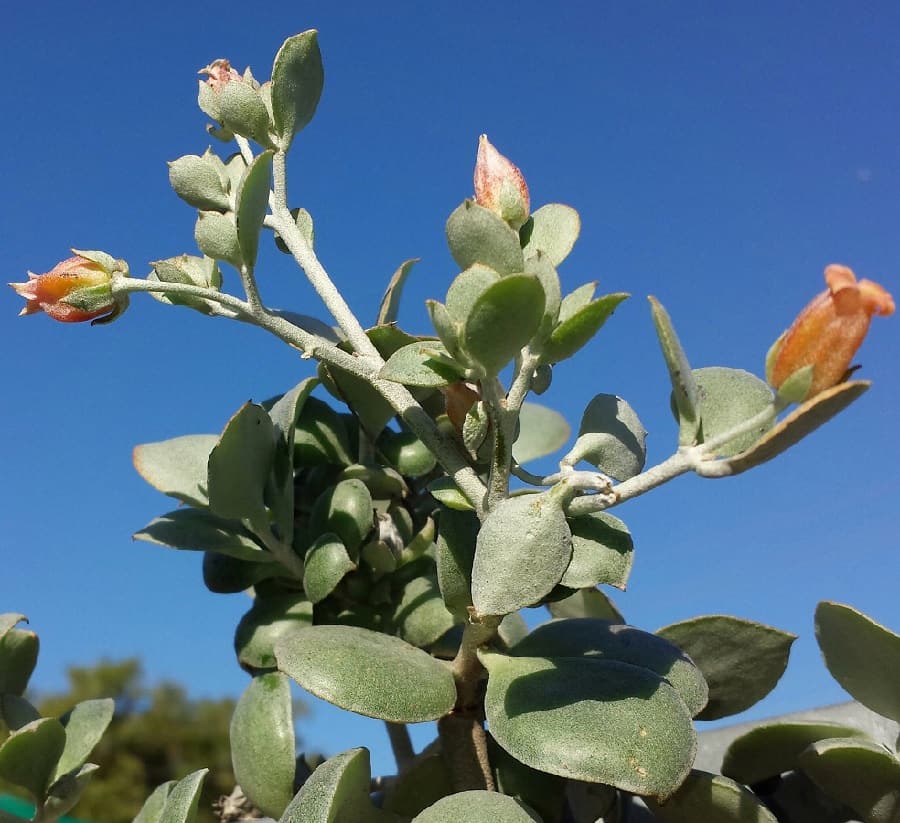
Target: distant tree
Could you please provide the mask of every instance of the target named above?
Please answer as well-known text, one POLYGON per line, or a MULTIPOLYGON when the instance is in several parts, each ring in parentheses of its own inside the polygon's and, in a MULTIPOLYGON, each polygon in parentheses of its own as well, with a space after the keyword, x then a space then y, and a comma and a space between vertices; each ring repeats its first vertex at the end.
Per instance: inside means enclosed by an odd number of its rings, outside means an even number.
POLYGON ((72 814, 80 819, 103 823, 130 823, 154 788, 164 781, 180 778, 199 768, 208 767, 210 771, 201 797, 199 822, 212 823, 218 819, 210 809, 214 801, 234 788, 229 742, 229 727, 235 700, 190 699, 182 685, 167 681, 151 686, 145 685, 140 662, 136 658, 120 661, 103 660, 91 667, 72 667, 67 670, 69 689, 64 693, 31 695, 32 700, 44 716, 59 716, 81 700, 112 696, 116 704, 114 720, 89 759, 101 766, 72 814))

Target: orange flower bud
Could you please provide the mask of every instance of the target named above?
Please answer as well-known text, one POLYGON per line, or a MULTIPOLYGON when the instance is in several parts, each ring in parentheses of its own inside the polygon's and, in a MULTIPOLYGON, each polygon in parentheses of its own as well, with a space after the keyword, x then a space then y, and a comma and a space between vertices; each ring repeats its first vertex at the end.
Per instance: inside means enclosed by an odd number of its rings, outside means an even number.
POLYGON ((124 296, 117 298, 112 293, 112 277, 115 272, 128 273, 124 261, 117 261, 101 252, 76 252, 75 256, 62 261, 47 273, 38 275, 28 271, 28 282, 8 284, 27 301, 19 316, 44 312, 54 319, 63 322, 80 322, 90 320, 97 322, 109 322, 125 308, 126 300, 124 296))
POLYGON ((225 59, 216 59, 206 67, 199 70, 198 74, 207 74, 206 84, 214 91, 218 91, 223 85, 233 80, 241 80, 241 75, 235 69, 231 67, 229 60, 225 59))
POLYGON ((813 366, 812 381, 806 397, 810 397, 842 381, 847 373, 856 352, 865 338, 873 315, 891 316, 895 309, 893 298, 883 287, 869 280, 857 281, 853 270, 841 265, 830 265, 824 270, 828 289, 817 296, 802 310, 792 325, 776 343, 770 355, 767 369, 769 382, 776 389, 780 388, 791 375, 808 366, 813 366))
POLYGON ((478 385, 465 381, 456 381, 443 388, 442 393, 444 394, 446 414, 461 437, 466 416, 473 405, 481 399, 480 389, 478 385))
POLYGON ((497 214, 513 228, 517 230, 527 221, 530 213, 529 191, 524 177, 519 169, 490 143, 486 135, 482 134, 479 139, 479 144, 474 173, 475 202, 497 214))

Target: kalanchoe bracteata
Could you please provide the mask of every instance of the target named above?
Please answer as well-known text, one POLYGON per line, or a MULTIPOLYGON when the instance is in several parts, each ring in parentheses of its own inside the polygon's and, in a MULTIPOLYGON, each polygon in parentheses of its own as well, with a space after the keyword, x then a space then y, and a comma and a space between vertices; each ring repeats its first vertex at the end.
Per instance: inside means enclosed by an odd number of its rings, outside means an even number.
POLYGON ((230 64, 229 60, 222 58, 213 61, 207 66, 199 70, 198 74, 203 74, 207 75, 206 84, 216 92, 225 84, 233 80, 241 80, 241 75, 230 64))
POLYGON ((800 313, 792 325, 778 340, 770 353, 767 368, 769 383, 778 390, 794 374, 805 367, 813 366, 812 380, 805 397, 810 397, 842 381, 847 373, 853 357, 865 338, 873 315, 887 316, 893 314, 895 306, 892 296, 880 285, 868 280, 857 281, 853 270, 841 265, 829 265, 825 270, 825 278, 828 288, 812 300, 800 313))
POLYGON ((530 213, 530 202, 527 184, 519 168, 503 155, 491 144, 486 135, 482 134, 479 139, 479 144, 474 173, 475 202, 494 212, 504 220, 513 228, 517 230, 527 221, 530 213))
POLYGON ((62 261, 46 273, 38 275, 28 271, 28 282, 8 284, 27 301, 19 315, 27 315, 43 312, 60 322, 79 322, 91 320, 95 323, 103 323, 111 321, 127 307, 127 295, 113 295, 112 286, 114 275, 127 275, 128 269, 126 261, 116 259, 102 252, 80 252, 73 250, 75 256, 62 261))

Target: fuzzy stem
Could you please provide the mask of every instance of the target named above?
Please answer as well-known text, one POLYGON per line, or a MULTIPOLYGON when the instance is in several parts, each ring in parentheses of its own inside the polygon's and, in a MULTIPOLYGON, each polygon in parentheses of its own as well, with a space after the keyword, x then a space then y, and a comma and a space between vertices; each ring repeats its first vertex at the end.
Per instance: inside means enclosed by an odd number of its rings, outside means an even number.
POLYGON ((398 768, 398 772, 403 772, 410 766, 415 759, 415 753, 407 726, 403 723, 399 723, 384 721, 389 738, 391 746, 398 768))

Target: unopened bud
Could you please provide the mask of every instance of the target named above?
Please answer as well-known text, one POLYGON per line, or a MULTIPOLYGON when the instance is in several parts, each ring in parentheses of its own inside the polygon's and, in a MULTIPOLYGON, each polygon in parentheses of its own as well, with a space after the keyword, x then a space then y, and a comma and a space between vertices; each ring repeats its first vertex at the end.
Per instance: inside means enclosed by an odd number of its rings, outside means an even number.
POLYGON ((527 220, 530 213, 530 202, 527 184, 519 168, 503 155, 491 144, 486 135, 482 134, 479 139, 479 144, 474 173, 475 202, 494 212, 517 231, 527 220))

